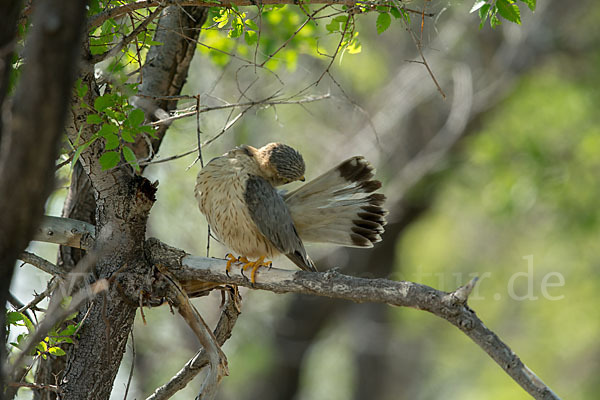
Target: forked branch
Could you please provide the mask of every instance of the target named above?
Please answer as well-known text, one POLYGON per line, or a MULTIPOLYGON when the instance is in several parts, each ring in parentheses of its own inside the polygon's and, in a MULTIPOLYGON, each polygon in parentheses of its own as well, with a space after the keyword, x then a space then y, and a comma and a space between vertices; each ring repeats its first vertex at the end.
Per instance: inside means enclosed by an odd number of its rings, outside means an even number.
MULTIPOLYGON (((408 307, 426 311, 446 320, 458 328, 485 351, 508 375, 533 397, 537 399, 560 399, 557 395, 519 359, 517 355, 492 331, 486 327, 473 310, 467 306, 467 299, 477 280, 475 279, 451 293, 437 290, 428 286, 417 283, 382 279, 367 279, 344 275, 335 270, 324 272, 291 271, 274 268, 259 271, 254 284, 235 267, 228 275, 226 268, 226 260, 193 256, 165 244, 151 237, 146 244, 146 254, 153 264, 169 274, 167 275, 188 293, 197 295, 204 290, 210 290, 220 285, 237 285, 280 293, 300 293, 348 300, 358 302, 384 303, 395 306, 408 307)), ((47 218, 44 222, 56 222, 47 218)))

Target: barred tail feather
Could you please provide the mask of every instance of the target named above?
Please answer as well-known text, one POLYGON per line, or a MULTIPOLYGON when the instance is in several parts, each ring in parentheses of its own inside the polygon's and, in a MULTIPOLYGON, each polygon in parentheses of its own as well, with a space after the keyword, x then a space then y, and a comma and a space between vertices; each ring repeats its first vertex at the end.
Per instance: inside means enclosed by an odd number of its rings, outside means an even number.
POLYGON ((295 190, 284 195, 285 201, 289 209, 300 238, 305 242, 328 243, 351 247, 373 247, 374 243, 381 241, 381 235, 384 231, 385 219, 387 211, 382 207, 386 197, 379 193, 372 193, 381 187, 381 182, 372 179, 374 175, 374 167, 362 157, 356 156, 345 161, 336 167, 295 190))

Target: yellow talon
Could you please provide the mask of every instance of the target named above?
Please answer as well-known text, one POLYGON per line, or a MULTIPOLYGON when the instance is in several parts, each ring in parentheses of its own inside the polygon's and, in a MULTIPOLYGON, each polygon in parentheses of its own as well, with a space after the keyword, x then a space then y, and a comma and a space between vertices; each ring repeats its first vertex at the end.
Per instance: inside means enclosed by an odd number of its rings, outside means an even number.
POLYGON ((265 257, 266 256, 261 256, 259 259, 253 262, 246 260, 247 262, 242 267, 243 270, 246 270, 251 269, 251 283, 256 283, 256 274, 259 268, 262 267, 271 267, 272 263, 271 261, 264 261, 265 257))
POLYGON ((239 258, 235 258, 231 253, 227 253, 225 257, 227 259, 226 270, 227 275, 228 275, 231 269, 231 265, 235 262, 239 262, 239 258))

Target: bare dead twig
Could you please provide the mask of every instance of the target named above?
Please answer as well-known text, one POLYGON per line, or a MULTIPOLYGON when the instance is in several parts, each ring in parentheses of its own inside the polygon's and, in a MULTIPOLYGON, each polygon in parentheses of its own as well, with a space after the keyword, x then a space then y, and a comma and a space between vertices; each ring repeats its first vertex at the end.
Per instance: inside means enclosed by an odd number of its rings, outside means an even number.
POLYGON ((131 367, 130 369, 124 395, 124 400, 127 400, 127 397, 132 379, 134 370, 136 353, 135 352, 135 343, 134 338, 133 327, 132 325, 131 334, 131 338, 132 358, 131 367))
POLYGON ((173 279, 169 271, 165 270, 157 264, 163 275, 171 284, 172 290, 169 301, 175 304, 179 313, 190 327, 195 334, 207 355, 209 370, 205 378, 197 398, 204 400, 210 400, 215 398, 222 377, 228 375, 227 359, 220 347, 215 336, 193 305, 191 304, 187 295, 178 282, 179 281, 173 279))
MULTIPOLYGON (((172 121, 193 116, 199 113, 204 113, 219 110, 241 108, 259 106, 285 105, 302 104, 318 101, 330 98, 330 94, 323 94, 325 95, 313 96, 309 96, 296 100, 292 97, 282 98, 273 98, 273 96, 259 100, 252 100, 244 102, 231 103, 215 106, 208 106, 200 108, 199 111, 193 110, 187 111, 183 113, 173 115, 163 119, 153 122, 149 125, 153 126, 171 123, 172 121)), ((199 149, 195 149, 194 152, 198 150, 199 149)))
MULTIPOLYGON (((422 63, 426 68, 432 80, 436 86, 439 92, 444 99, 447 97, 445 93, 438 82, 425 57, 422 50, 422 45, 421 40, 417 37, 405 17, 400 18, 403 22, 413 41, 421 59, 420 63, 422 63)), ((398 0, 391 0, 394 5, 400 10, 404 10, 404 9, 398 0)))
POLYGON ((62 393, 62 391, 58 386, 54 385, 49 385, 39 384, 24 382, 10 382, 6 385, 13 387, 23 387, 33 389, 42 390, 46 390, 58 393, 62 393))
POLYGON ((36 295, 30 302, 17 310, 17 312, 23 312, 26 310, 32 309, 44 299, 58 287, 59 282, 56 278, 51 280, 48 284, 47 289, 41 293, 36 295))
MULTIPOLYGON (((208 357, 205 350, 201 350, 191 359, 166 383, 155 390, 153 394, 145 400, 164 400, 168 399, 178 391, 183 389, 202 369, 208 365, 208 357)), ((231 291, 221 313, 220 318, 214 331, 215 338, 221 347, 230 336, 240 313, 240 300, 238 291, 231 291)))

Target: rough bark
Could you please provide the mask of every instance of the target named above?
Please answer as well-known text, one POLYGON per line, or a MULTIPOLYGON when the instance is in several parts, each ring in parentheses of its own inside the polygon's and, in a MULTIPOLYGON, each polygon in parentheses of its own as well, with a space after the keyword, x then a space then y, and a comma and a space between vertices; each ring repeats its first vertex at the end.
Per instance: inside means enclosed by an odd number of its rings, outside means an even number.
POLYGON ((9 78, 16 40, 17 28, 17 24, 22 4, 22 2, 17 0, 5 0, 0 3, 0 14, 2 22, 0 25, 0 139, 2 136, 3 125, 1 122, 1 112, 9 87, 9 78))
MULTIPOLYGON (((11 280, 15 260, 29 242, 42 215, 45 201, 53 186, 54 178, 54 164, 58 151, 58 144, 62 133, 78 58, 78 47, 85 18, 86 2, 75 0, 62 1, 54 0, 45 0, 37 3, 33 18, 33 24, 26 43, 26 61, 10 109, 3 110, 2 133, 0 150, 0 204, 0 303, 5 304, 11 280)), ((6 15, 6 29, 15 29, 8 17, 15 14, 6 15)), ((7 72, 2 72, 3 86, 3 96, 6 88, 4 79, 7 72)), ((1 314, 0 323, 4 326, 4 313, 1 314)), ((2 347, 2 356, 0 362, 4 361, 4 347, 2 347)), ((2 340, 5 333, 2 328, 2 340)))
MULTIPOLYGON (((163 46, 155 46, 150 49, 147 56, 147 61, 141 71, 142 82, 139 89, 139 96, 134 103, 144 110, 149 120, 158 120, 177 107, 177 100, 153 99, 158 96, 175 96, 180 94, 186 81, 190 64, 196 49, 196 42, 199 36, 200 28, 206 20, 208 13, 208 8, 202 7, 187 7, 184 14, 175 5, 165 9, 159 21, 156 34, 154 40, 163 44, 163 46)), ((169 125, 162 125, 156 133, 157 138, 151 140, 152 148, 152 154, 156 154, 169 125)), ((136 155, 140 158, 148 157, 150 151, 145 141, 140 138, 136 142, 136 155)))
MULTIPOLYGON (((143 244, 147 214, 151 206, 155 189, 147 180, 135 176, 126 168, 118 168, 107 173, 97 162, 98 155, 102 152, 102 145, 99 140, 81 155, 81 168, 76 166, 63 215, 78 218, 90 223, 96 223, 97 239, 96 248, 101 257, 96 269, 95 278, 112 278, 114 283, 108 293, 98 301, 92 302, 79 314, 84 315, 91 308, 80 338, 82 344, 70 352, 60 386, 65 399, 108 398, 122 357, 138 304, 137 294, 147 288, 153 272, 152 266, 147 263, 143 254, 143 244)), ((151 48, 141 74, 143 82, 139 93, 151 96, 179 95, 185 81, 200 29, 206 18, 206 9, 193 7, 181 8, 174 6, 166 9, 162 16, 154 39, 164 45, 151 48)), ((89 87, 85 101, 91 105, 99 93, 92 71, 89 67, 82 70, 82 83, 89 87)), ((81 252, 63 247, 60 251, 60 267, 70 270, 81 256, 81 252)), ((77 134, 89 111, 75 106, 68 132, 72 138, 77 134)), ((53 377, 63 366, 54 361, 40 369, 39 377, 41 382, 53 383, 53 377)), ((141 158, 148 155, 145 140, 136 142, 136 155, 141 158)), ((157 151, 165 132, 166 126, 152 142, 153 152, 157 151)), ((39 392, 36 398, 53 398, 54 394, 39 392)), ((166 109, 174 108, 176 103, 167 104, 159 103, 158 107, 166 109)), ((84 139, 93 133, 85 130, 81 135, 84 139)))

